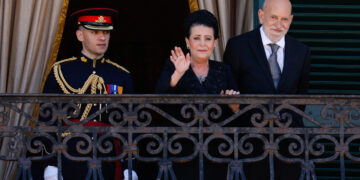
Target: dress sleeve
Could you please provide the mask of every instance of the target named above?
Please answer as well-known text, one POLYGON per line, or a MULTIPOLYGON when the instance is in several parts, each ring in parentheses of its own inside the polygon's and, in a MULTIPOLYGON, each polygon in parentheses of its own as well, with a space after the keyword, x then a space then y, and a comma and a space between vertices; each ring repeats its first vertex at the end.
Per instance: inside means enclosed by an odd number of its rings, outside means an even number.
POLYGON ((170 84, 171 77, 175 69, 175 68, 171 61, 168 59, 166 62, 162 72, 159 79, 158 80, 156 88, 156 93, 164 94, 165 93, 169 93, 173 91, 175 89, 171 87, 170 84))

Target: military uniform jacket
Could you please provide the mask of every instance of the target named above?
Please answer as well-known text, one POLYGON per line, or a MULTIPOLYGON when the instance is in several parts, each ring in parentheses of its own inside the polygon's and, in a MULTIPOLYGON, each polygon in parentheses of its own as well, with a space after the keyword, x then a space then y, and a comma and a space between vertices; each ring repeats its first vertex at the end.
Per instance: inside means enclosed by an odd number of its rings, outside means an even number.
MULTIPOLYGON (((51 73, 49 74, 44 87, 43 93, 72 94, 114 94, 131 93, 133 92, 132 81, 129 71, 108 59, 104 58, 93 60, 80 53, 80 56, 67 59, 56 62, 53 66, 51 73)), ((90 114, 100 108, 92 106, 87 114, 90 114)), ((82 105, 81 111, 84 111, 86 105, 82 105)), ((83 116, 78 119, 84 119, 88 115, 83 116)))
MULTIPOLYGON (((108 59, 104 58, 95 61, 81 54, 79 57, 75 57, 63 60, 58 62, 54 64, 52 71, 49 75, 46 81, 44 88, 43 93, 56 93, 61 94, 65 93, 62 89, 57 80, 54 71, 57 71, 63 75, 64 79, 72 88, 77 89, 81 88, 91 75, 94 74, 102 78, 106 87, 107 94, 113 94, 132 93, 132 80, 129 72, 124 68, 108 59), (123 92, 118 92, 121 88, 123 92)), ((91 94, 91 86, 82 94, 91 94)), ((98 90, 96 94, 102 94, 98 90)), ((80 94, 75 92, 71 92, 69 93, 80 94)))

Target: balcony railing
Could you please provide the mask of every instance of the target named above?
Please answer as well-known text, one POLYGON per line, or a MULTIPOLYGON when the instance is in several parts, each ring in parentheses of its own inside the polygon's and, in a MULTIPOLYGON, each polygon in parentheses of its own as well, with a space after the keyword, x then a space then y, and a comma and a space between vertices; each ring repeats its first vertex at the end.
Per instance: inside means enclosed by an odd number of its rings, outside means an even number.
POLYGON ((243 166, 266 159, 270 167, 269 179, 276 179, 274 161, 278 159, 284 162, 301 164, 301 179, 317 179, 315 169, 323 164, 334 163, 338 165, 339 178, 345 180, 349 175, 346 170, 347 162, 360 162, 359 148, 353 146, 360 143, 360 96, 347 96, 251 95, 228 96, 214 95, 76 95, 22 94, 0 94, 0 136, 2 145, 9 153, 0 155, 1 161, 16 161, 18 165, 16 178, 31 178, 30 167, 33 162, 56 158, 60 178, 62 170, 62 158, 88 162, 90 175, 98 180, 103 177, 100 170, 102 161, 126 161, 129 169, 133 169, 133 163, 138 162, 157 163, 157 177, 149 177, 149 179, 174 179, 181 176, 173 169, 173 165, 191 161, 197 161, 199 179, 204 179, 205 162, 209 161, 226 165, 228 169, 227 179, 238 179, 245 178, 243 166), (112 126, 85 126, 84 124, 100 117, 109 122, 112 126), (81 117, 81 112, 87 104, 92 104, 92 109, 86 118, 78 122, 72 120, 81 117), (82 156, 76 156, 68 152, 69 142, 76 139, 76 152, 82 156), (234 114, 227 108, 227 104, 240 104, 240 110, 234 114), (299 118, 303 121, 305 126, 291 126, 299 118), (41 153, 44 146, 52 147, 46 155, 41 153), (122 150, 113 156, 111 152, 119 145, 122 150), (110 153, 106 156, 97 157, 97 153, 105 154, 110 153), (15 125, 14 121, 18 121, 26 125, 15 125), (37 111, 30 107, 39 106, 37 111), (283 142, 289 143, 284 149, 283 142), (244 121, 252 126, 244 126, 244 121))

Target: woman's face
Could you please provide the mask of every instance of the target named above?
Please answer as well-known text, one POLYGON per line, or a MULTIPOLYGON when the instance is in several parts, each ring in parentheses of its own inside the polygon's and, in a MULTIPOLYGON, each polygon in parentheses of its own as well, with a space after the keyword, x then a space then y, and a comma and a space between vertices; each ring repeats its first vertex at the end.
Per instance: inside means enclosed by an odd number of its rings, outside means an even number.
POLYGON ((185 40, 188 47, 190 51, 191 57, 194 60, 208 60, 217 42, 217 40, 215 40, 213 28, 202 25, 196 25, 190 28, 190 35, 189 40, 186 36, 185 40))

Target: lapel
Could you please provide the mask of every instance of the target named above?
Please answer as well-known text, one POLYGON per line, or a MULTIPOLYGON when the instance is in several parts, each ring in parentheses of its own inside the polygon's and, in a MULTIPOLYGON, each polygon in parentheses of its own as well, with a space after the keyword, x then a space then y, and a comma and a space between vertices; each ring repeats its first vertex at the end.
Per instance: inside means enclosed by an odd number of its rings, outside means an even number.
POLYGON ((289 39, 287 35, 285 35, 285 46, 284 61, 284 65, 280 80, 279 81, 278 90, 281 90, 282 87, 286 87, 286 82, 290 81, 289 80, 287 80, 293 76, 291 73, 296 71, 293 70, 296 69, 297 63, 295 62, 296 60, 296 51, 295 53, 296 48, 294 48, 293 44, 289 39))
POLYGON ((254 32, 253 34, 254 38, 249 38, 249 42, 254 55, 256 56, 256 59, 262 70, 263 73, 264 71, 264 75, 265 81, 270 85, 268 86, 272 86, 275 91, 275 89, 270 70, 268 61, 267 60, 261 37, 260 32, 260 27, 258 27, 254 32))

